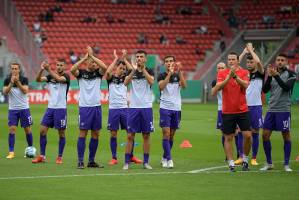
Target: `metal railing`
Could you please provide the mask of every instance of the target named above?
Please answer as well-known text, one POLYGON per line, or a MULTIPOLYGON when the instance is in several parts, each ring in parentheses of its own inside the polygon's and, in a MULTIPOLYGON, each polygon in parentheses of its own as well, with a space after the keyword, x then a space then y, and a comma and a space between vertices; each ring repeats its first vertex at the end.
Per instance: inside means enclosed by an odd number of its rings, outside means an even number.
POLYGON ((24 22, 23 18, 17 10, 15 5, 14 4, 11 0, 1 0, 0 3, 0 13, 4 18, 8 25, 11 29, 18 42, 23 49, 24 49, 26 56, 24 57, 20 57, 23 66, 25 66, 26 72, 25 72, 29 79, 32 80, 37 72, 39 68, 40 63, 45 59, 45 57, 37 43, 34 41, 34 37, 24 22))

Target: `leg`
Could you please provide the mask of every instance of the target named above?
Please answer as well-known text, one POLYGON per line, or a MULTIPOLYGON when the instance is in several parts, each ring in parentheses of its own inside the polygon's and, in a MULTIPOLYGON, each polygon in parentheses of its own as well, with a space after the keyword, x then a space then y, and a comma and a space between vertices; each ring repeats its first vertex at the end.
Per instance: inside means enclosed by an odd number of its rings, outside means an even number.
POLYGON ((15 139, 16 130, 18 125, 19 119, 19 111, 9 110, 8 115, 8 123, 9 129, 8 140, 9 152, 6 158, 11 159, 15 157, 14 151, 15 139))
POLYGON ((282 134, 284 142, 284 165, 287 166, 289 165, 290 156, 291 152, 291 139, 290 132, 282 132, 282 134))
POLYGON ((227 158, 229 162, 229 166, 230 166, 234 167, 232 147, 232 141, 234 137, 234 133, 230 133, 232 134, 224 134, 225 140, 224 144, 224 148, 226 155, 227 158))
POLYGON ((17 127, 15 126, 10 126, 9 129, 8 143, 9 145, 9 152, 14 152, 15 138, 16 131, 17 127))
POLYGON ((85 142, 88 131, 89 130, 84 130, 80 129, 80 131, 77 144, 78 160, 79 163, 83 163, 84 159, 84 154, 86 145, 85 142))
POLYGON ((40 155, 44 157, 45 156, 47 141, 47 133, 49 128, 45 126, 41 125, 40 130, 40 155))
POLYGON ((236 132, 237 136, 237 141, 236 148, 238 152, 237 153, 237 157, 242 159, 244 152, 244 147, 243 142, 244 144, 243 137, 242 133, 238 128, 236 132))
POLYGON ((95 157, 98 146, 99 130, 91 130, 91 137, 89 145, 89 162, 94 162, 95 157))
POLYGON ((127 141, 125 153, 125 163, 128 164, 130 163, 131 157, 131 152, 133 147, 132 147, 135 136, 135 133, 128 133, 127 136, 127 141))
POLYGON ((33 142, 31 127, 32 123, 33 124, 32 119, 29 108, 24 110, 20 111, 20 119, 21 127, 23 127, 26 135, 26 138, 28 146, 32 146, 33 142))
POLYGON ((112 155, 112 159, 118 160, 117 159, 117 131, 115 130, 111 130, 110 145, 110 147, 112 155))
POLYGON ((59 138, 59 144, 58 153, 58 157, 59 157, 61 158, 63 154, 64 149, 66 141, 65 138, 65 129, 60 129, 58 130, 59 138))
POLYGON ((47 141, 47 134, 49 127, 42 125, 41 124, 40 131, 40 155, 36 157, 36 158, 32 160, 32 163, 36 164, 37 163, 41 163, 45 162, 45 156, 47 141))
POLYGON ((244 142, 243 145, 244 143, 244 151, 243 162, 249 163, 248 162, 248 156, 250 152, 251 146, 251 142, 252 136, 251 131, 242 131, 243 138, 244 142))
POLYGON ((33 144, 33 140, 31 128, 30 126, 27 127, 26 128, 25 126, 24 131, 26 135, 26 138, 28 146, 32 146, 33 144))
POLYGON ((256 129, 252 129, 252 159, 256 159, 257 153, 258 153, 259 143, 259 130, 258 128, 256 129))
POLYGON ((162 146, 164 151, 163 158, 164 159, 171 160, 170 149, 170 128, 168 127, 163 127, 162 130, 163 135, 162 146))
POLYGON ((272 132, 272 131, 267 129, 263 129, 262 140, 263 138, 263 146, 265 154, 267 161, 268 164, 272 164, 271 152, 272 148, 271 144, 270 139, 272 132))
POLYGON ((150 133, 142 133, 143 137, 143 146, 144 156, 143 165, 145 169, 152 169, 152 167, 147 163, 149 163, 149 159, 150 143, 150 133))
POLYGON ((176 130, 177 129, 170 129, 170 140, 169 138, 170 146, 170 151, 172 149, 174 141, 174 137, 176 130))

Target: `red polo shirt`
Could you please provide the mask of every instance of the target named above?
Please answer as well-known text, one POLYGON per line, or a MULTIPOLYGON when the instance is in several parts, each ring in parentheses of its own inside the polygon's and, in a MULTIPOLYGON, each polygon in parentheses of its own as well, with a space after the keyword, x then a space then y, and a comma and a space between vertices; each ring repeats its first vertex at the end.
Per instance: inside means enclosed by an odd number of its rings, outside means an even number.
MULTIPOLYGON (((241 87, 236 81, 235 79, 231 78, 222 90, 222 99, 223 103, 222 112, 224 114, 235 114, 247 112, 248 110, 246 99, 246 89, 241 87)), ((247 70, 243 69, 239 66, 238 68, 235 72, 237 76, 241 79, 245 81, 249 81, 249 74, 247 70)), ((217 77, 217 83, 220 82, 224 81, 229 74, 230 73, 230 69, 226 69, 218 72, 217 77)))

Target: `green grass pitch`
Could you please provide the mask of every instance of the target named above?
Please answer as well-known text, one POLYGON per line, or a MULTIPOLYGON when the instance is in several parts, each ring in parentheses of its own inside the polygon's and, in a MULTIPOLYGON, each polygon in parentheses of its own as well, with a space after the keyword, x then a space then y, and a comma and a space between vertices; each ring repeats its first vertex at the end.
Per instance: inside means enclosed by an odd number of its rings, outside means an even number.
MULTIPOLYGON (((154 104, 154 113, 155 132, 151 135, 151 143, 150 163, 154 169, 150 171, 142 169, 142 165, 132 165, 129 171, 122 171, 124 156, 124 147, 120 144, 126 141, 126 132, 120 132, 118 138, 118 154, 119 164, 111 167, 107 164, 111 157, 109 142, 109 133, 106 129, 108 109, 107 105, 103 105, 103 128, 101 132, 99 146, 95 160, 102 162, 106 167, 103 169, 88 169, 80 170, 76 169, 77 159, 76 145, 78 134, 77 122, 78 106, 68 105, 68 118, 67 141, 64 156, 64 162, 61 166, 55 164, 58 147, 58 136, 56 131, 51 129, 48 133, 48 142, 46 152, 47 162, 42 164, 32 164, 30 159, 23 158, 26 145, 25 136, 22 129, 18 128, 15 147, 16 158, 10 161, 5 158, 8 149, 7 138, 8 131, 7 122, 7 105, 0 105, 0 200, 20 199, 24 200, 73 199, 82 199, 86 200, 93 199, 131 199, 177 199, 181 200, 200 199, 208 200, 229 199, 270 199, 289 200, 299 199, 299 162, 294 161, 299 152, 299 106, 292 106, 292 145, 291 166, 294 172, 288 174, 282 170, 283 152, 283 143, 281 134, 275 132, 272 136, 272 153, 275 166, 275 170, 263 173, 257 171, 263 164, 265 159, 261 139, 258 157, 259 167, 250 167, 251 171, 243 173, 238 166, 238 173, 229 173, 224 160, 224 155, 219 131, 215 129, 217 105, 213 104, 183 104, 181 129, 177 133, 172 154, 175 165, 174 169, 161 169, 160 162, 162 153, 161 130, 158 123, 159 117, 158 105, 154 104), (193 147, 188 149, 180 149, 179 144, 186 139, 190 141, 193 147), (198 173, 188 173, 193 170, 198 170, 198 173)), ((34 122, 33 128, 34 146, 39 150, 39 123, 47 105, 31 105, 31 111, 34 122)), ((142 159, 142 138, 137 133, 136 140, 135 155, 142 159)), ((85 157, 85 164, 87 161, 88 151, 86 148, 85 157)), ((88 136, 87 147, 89 142, 88 136)))

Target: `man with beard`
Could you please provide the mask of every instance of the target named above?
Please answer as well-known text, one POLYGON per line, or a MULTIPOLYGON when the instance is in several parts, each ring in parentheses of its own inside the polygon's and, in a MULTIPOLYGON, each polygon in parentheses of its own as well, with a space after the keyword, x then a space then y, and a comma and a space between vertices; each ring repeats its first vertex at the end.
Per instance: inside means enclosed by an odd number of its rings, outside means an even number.
POLYGON ((263 87, 263 92, 268 93, 270 90, 270 98, 268 107, 268 111, 265 116, 263 130, 263 145, 267 161, 266 165, 259 170, 263 171, 270 170, 274 168, 272 161, 271 152, 272 148, 270 138, 273 131, 281 131, 284 142, 284 171, 291 172, 292 170, 289 166, 289 162, 291 151, 291 139, 290 135, 291 119, 291 96, 292 92, 296 79, 296 74, 287 68, 288 62, 286 54, 279 54, 276 58, 275 63, 276 67, 269 65, 267 71, 268 77, 263 87))
POLYGON ((52 71, 49 64, 47 62, 43 62, 36 78, 36 82, 47 82, 50 95, 48 102, 48 107, 45 113, 41 122, 40 133, 40 155, 36 159, 32 160, 32 163, 40 163, 45 162, 46 149, 47 139, 47 133, 49 128, 53 128, 57 129, 59 137, 59 142, 58 155, 56 160, 56 164, 63 164, 62 157, 63 153, 65 144, 65 132, 67 125, 67 111, 66 107, 67 103, 67 95, 70 83, 70 79, 69 75, 65 73, 65 61, 59 58, 56 62, 56 72, 52 71), (43 71, 48 71, 48 76, 42 76, 43 71))

